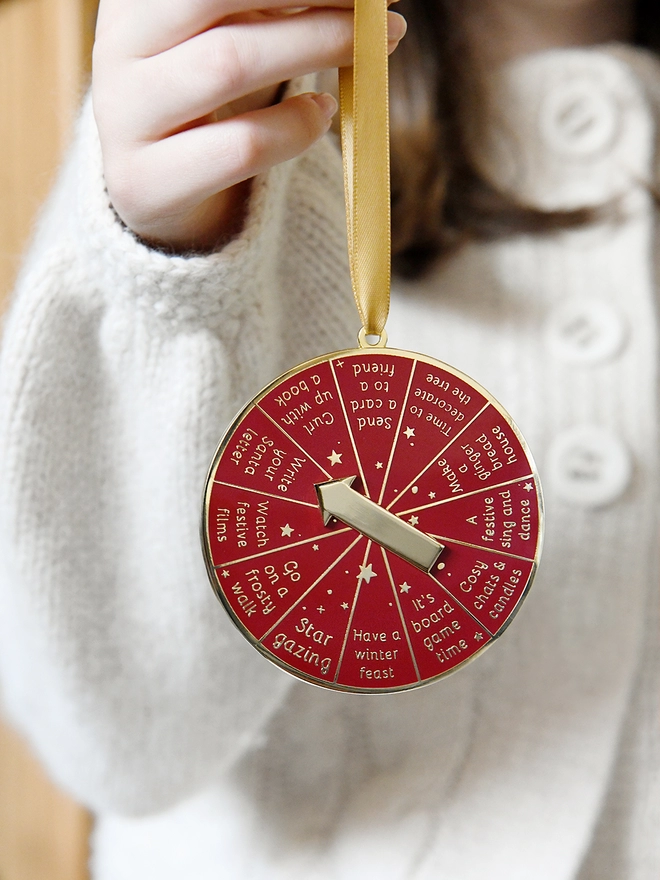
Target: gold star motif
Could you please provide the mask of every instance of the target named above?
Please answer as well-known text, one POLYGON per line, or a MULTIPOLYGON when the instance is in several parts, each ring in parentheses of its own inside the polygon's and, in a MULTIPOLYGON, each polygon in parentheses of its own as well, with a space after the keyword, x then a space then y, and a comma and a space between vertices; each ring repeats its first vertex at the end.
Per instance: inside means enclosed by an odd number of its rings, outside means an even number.
POLYGON ((377 576, 377 573, 373 571, 371 562, 368 566, 360 565, 360 572, 358 576, 358 585, 364 580, 368 585, 372 578, 377 576))
POLYGON ((412 515, 408 521, 412 526, 416 526, 418 524, 419 520, 415 515, 412 515))
POLYGON ((475 640, 480 641, 483 639, 483 634, 482 634, 478 632, 476 633, 475 634, 475 640))
POLYGON ((375 467, 377 469, 382 469, 384 466, 383 462, 376 462, 375 467))
POLYGON ((341 464, 342 453, 338 453, 333 449, 331 455, 327 457, 331 464, 332 467, 337 464, 341 464))
POLYGON ((431 500, 435 499, 436 495, 436 493, 431 491, 431 492, 428 493, 428 495, 431 500))
POLYGON ((524 490, 528 492, 533 490, 533 484, 528 482, 523 486, 524 490))
POLYGON ((283 537, 289 537, 293 534, 294 530, 290 526, 287 522, 287 524, 281 527, 281 532, 283 537))
POLYGON ((400 591, 402 593, 408 593, 411 588, 411 587, 405 580, 403 584, 399 585, 400 591))
POLYGON ((221 573, 224 578, 229 577, 229 573, 225 568, 221 573))
POLYGON ((348 610, 349 606, 348 603, 344 602, 341 605, 342 609, 347 610, 348 610))
POLYGON ((319 550, 319 546, 318 544, 314 544, 312 548, 314 552, 319 550))
POLYGON ((407 429, 403 432, 408 439, 412 438, 411 437, 415 436, 415 430, 411 427, 407 427, 407 429))

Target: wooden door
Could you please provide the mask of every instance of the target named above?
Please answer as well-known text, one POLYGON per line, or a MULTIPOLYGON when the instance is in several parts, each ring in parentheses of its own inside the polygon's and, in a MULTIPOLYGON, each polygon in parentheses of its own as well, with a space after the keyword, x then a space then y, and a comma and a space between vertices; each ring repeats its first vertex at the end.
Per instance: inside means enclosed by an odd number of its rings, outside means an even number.
MULTIPOLYGON (((72 120, 88 79, 96 0, 0 0, 0 309, 4 308, 37 210, 47 192, 62 153, 69 138, 72 120)), ((90 821, 85 812, 50 784, 18 734, 0 723, 0 880, 82 880, 86 879, 87 843, 90 821)))

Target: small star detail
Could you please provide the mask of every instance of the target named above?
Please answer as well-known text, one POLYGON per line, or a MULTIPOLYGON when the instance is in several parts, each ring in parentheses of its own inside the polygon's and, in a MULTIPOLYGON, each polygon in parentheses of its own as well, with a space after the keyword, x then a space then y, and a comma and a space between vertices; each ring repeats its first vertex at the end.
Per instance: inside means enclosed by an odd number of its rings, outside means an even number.
POLYGON ((523 486, 524 490, 528 492, 533 490, 533 484, 528 482, 523 486))
POLYGON ((373 571, 371 562, 368 566, 360 565, 360 572, 358 576, 358 584, 360 584, 362 580, 366 581, 369 585, 371 579, 377 576, 377 573, 373 571))
POLYGON ((281 527, 281 532, 283 537, 290 537, 293 533, 294 531, 291 526, 287 523, 287 524, 281 527))
POLYGON ((314 544, 312 548, 314 552, 319 550, 319 546, 318 544, 314 544))
POLYGON ((404 581, 400 586, 399 584, 400 592, 403 593, 408 593, 411 588, 411 586, 404 581))
POLYGON ((333 449, 331 455, 327 457, 331 464, 332 467, 337 464, 341 464, 342 453, 338 453, 333 449))
POLYGON ((412 427, 407 427, 405 431, 403 432, 408 439, 412 438, 411 437, 415 436, 415 431, 412 427))
POLYGON ((229 577, 229 572, 225 569, 224 569, 221 574, 222 574, 222 577, 229 577))
POLYGON ((435 499, 436 495, 436 493, 431 491, 431 492, 428 493, 428 497, 432 500, 435 499))
POLYGON ((320 606, 318 606, 317 611, 320 613, 324 613, 325 609, 322 605, 320 606))
POLYGON ((384 466, 383 462, 376 462, 375 467, 377 469, 381 470, 384 466))
POLYGON ((348 603, 344 602, 341 605, 342 609, 347 610, 348 610, 349 606, 348 603))
POLYGON ((483 638, 483 634, 476 632, 474 637, 476 641, 481 641, 483 638))
POLYGON ((412 526, 416 526, 418 524, 419 520, 415 515, 412 515, 408 521, 412 526))

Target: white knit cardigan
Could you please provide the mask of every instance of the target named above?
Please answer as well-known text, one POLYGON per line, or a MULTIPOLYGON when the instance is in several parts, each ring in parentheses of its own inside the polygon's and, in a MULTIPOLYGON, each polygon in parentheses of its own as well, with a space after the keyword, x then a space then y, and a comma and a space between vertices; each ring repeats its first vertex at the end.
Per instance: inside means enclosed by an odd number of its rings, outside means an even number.
POLYGON ((560 208, 619 199, 620 221, 577 231, 470 246, 422 281, 396 290, 388 329, 394 346, 424 351, 467 371, 499 397, 524 431, 546 479, 547 539, 541 571, 524 607, 501 641, 474 664, 436 685, 406 694, 372 697, 330 693, 294 681, 264 661, 236 632, 207 585, 197 532, 203 478, 218 438, 235 411, 278 373, 307 357, 353 345, 357 321, 347 279, 341 180, 336 150, 328 140, 257 181, 245 231, 220 253, 207 257, 172 257, 147 249, 115 220, 104 189, 98 141, 89 104, 84 108, 73 148, 42 218, 7 320, 0 363, 0 671, 5 708, 61 785, 98 813, 92 866, 96 880, 404 880, 657 880, 660 862, 657 582, 656 358, 653 208, 646 187, 654 166, 654 90, 660 90, 660 72, 654 61, 636 52, 570 50, 525 58, 502 76, 500 101, 507 124, 494 132, 483 158, 495 180, 535 205, 560 208), (576 361, 553 327, 566 307, 597 309, 603 303, 622 331, 604 355, 576 361), (581 498, 575 475, 554 453, 578 429, 605 440, 600 502, 581 498), (607 449, 627 465, 612 476, 607 449))

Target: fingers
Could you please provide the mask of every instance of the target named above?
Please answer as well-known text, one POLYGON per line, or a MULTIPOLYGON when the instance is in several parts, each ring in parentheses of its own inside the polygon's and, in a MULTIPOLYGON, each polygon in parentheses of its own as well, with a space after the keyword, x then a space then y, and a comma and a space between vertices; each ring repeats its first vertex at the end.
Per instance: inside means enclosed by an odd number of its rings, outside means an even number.
MULTIPOLYGON (((253 0, 104 0, 101 6, 97 27, 110 42, 121 45, 128 56, 135 57, 149 57, 164 51, 204 31, 232 18, 250 20, 263 16, 263 12, 283 12, 301 10, 300 4, 278 0, 260 0, 259 12, 255 13, 253 0)), ((352 9, 354 0, 332 0, 332 8, 352 9)), ((305 7, 320 8, 329 6, 328 0, 307 0, 305 7)))
MULTIPOLYGON (((137 89, 142 98, 131 124, 144 140, 156 139, 188 123, 205 117, 216 109, 267 87, 310 72, 352 64, 353 18, 350 11, 313 10, 296 16, 281 17, 247 25, 227 25, 209 30, 166 52, 141 62, 137 70, 130 69, 131 87, 137 89)), ((405 31, 405 20, 395 13, 389 13, 392 50, 405 31)))
POLYGON ((326 132, 336 108, 336 101, 329 95, 308 95, 292 97, 278 105, 254 111, 219 122, 197 127, 144 147, 124 162, 120 156, 106 160, 106 178, 115 208, 126 224, 139 235, 149 239, 167 218, 182 217, 216 194, 300 154, 326 132))
MULTIPOLYGON (((129 228, 147 240, 182 248, 215 246, 219 233, 232 234, 241 218, 252 177, 303 152, 326 131, 335 108, 318 96, 299 96, 270 107, 280 84, 299 75, 352 63, 353 21, 351 0, 334 0, 331 8, 316 0, 302 10, 269 0, 258 11, 250 10, 247 0, 102 0, 94 54, 93 104, 102 147, 106 184, 114 207, 129 228)), ((405 31, 405 20, 389 12, 391 52, 405 31)))

